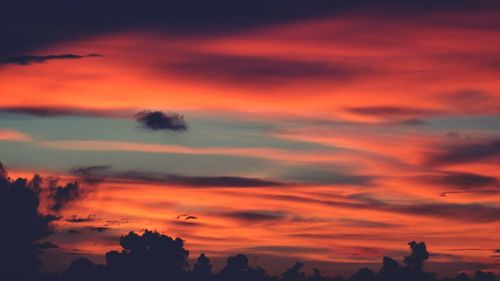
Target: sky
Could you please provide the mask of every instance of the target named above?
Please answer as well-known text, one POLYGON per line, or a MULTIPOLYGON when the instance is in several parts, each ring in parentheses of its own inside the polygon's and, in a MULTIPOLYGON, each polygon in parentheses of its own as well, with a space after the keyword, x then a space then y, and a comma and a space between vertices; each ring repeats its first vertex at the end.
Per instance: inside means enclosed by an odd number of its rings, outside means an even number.
POLYGON ((500 274, 500 174, 500 5, 498 1, 235 1, 144 1, 139 5, 131 1, 56 1, 45 3, 18 0, 0 11, 0 33, 5 40, 0 47, 0 159, 12 176, 30 177, 37 172, 49 183, 79 181, 79 191, 56 207, 42 201, 41 211, 62 217, 56 223, 58 231, 47 239, 59 247, 45 253, 44 264, 48 271, 67 267, 69 256, 84 256, 103 263, 103 253, 117 248, 118 238, 132 230, 153 229, 171 236, 183 238, 192 253, 204 253, 215 259, 239 253, 249 254, 252 264, 263 264, 278 273, 298 259, 329 273, 351 273, 361 266, 377 268, 383 255, 400 259, 406 254, 409 241, 425 241, 431 253, 429 268, 445 275, 480 268, 500 274))

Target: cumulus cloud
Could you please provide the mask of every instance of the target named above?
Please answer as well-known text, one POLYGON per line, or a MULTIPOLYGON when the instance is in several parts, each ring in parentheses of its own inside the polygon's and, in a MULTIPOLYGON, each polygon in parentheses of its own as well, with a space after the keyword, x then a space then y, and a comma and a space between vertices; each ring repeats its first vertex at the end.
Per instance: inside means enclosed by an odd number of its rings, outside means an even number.
POLYGON ((161 130, 184 131, 188 129, 188 126, 184 119, 182 115, 175 113, 168 112, 154 111, 145 110, 140 112, 135 115, 136 119, 144 128, 155 131, 161 130))

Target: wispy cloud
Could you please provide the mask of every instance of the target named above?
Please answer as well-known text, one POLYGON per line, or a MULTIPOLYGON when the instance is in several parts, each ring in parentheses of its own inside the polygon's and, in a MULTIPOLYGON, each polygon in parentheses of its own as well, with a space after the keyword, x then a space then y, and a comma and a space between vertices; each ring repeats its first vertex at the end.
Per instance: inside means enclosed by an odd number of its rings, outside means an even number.
POLYGON ((67 54, 57 55, 21 55, 7 58, 0 61, 0 64, 11 64, 26 65, 30 65, 34 63, 44 63, 51 60, 70 60, 86 58, 91 57, 101 57, 102 55, 94 53, 86 55, 67 54))

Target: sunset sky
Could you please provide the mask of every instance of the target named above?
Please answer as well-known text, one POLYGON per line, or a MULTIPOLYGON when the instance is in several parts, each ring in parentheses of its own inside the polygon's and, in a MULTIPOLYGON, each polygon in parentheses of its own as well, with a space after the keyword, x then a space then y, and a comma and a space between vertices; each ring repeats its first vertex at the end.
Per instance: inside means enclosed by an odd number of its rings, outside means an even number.
POLYGON ((45 270, 61 270, 73 257, 84 256, 103 263, 105 252, 117 248, 118 238, 133 230, 153 229, 170 236, 183 238, 193 258, 202 251, 215 260, 239 253, 249 254, 252 263, 280 272, 297 260, 328 273, 347 274, 362 266, 378 269, 383 255, 400 260, 408 251, 408 241, 425 241, 431 253, 429 268, 445 275, 478 268, 500 273, 500 6, 498 1, 175 1, 146 1, 139 7, 130 1, 102 3, 98 1, 69 1, 55 0, 24 12, 23 1, 7 5, 0 13, 1 44, 0 49, 0 159, 12 177, 40 174, 48 183, 57 179, 61 184, 77 180, 83 187, 79 196, 56 211, 43 201, 41 212, 62 216, 56 223, 58 231, 46 239, 59 247, 43 254, 45 270), (187 128, 150 128, 139 116, 160 110, 170 117, 182 114, 187 128))

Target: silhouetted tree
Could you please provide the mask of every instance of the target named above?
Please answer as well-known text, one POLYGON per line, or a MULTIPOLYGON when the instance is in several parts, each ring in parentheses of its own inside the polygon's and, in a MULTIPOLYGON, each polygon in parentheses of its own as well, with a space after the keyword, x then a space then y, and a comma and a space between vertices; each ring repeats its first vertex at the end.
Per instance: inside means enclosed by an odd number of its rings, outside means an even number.
POLYGON ((188 264, 187 260, 189 253, 184 247, 184 241, 178 238, 175 240, 167 236, 151 231, 145 231, 141 237, 133 232, 120 238, 120 244, 123 249, 121 252, 113 251, 107 253, 106 256, 108 273, 113 280, 151 280, 162 280, 167 276, 172 280, 182 280, 187 279, 186 269, 188 264))
POLYGON ((304 265, 305 264, 297 262, 290 268, 285 271, 282 275, 283 280, 286 281, 301 281, 305 279, 305 273, 301 271, 304 265))
POLYGON ((402 275, 402 270, 399 264, 396 260, 393 259, 388 257, 384 257, 383 260, 383 265, 381 271, 377 274, 377 278, 375 279, 382 281, 394 281, 401 280, 403 276, 402 275))
POLYGON ((320 271, 316 268, 313 268, 313 275, 306 278, 305 281, 327 281, 327 279, 321 275, 320 271))
POLYGON ((197 281, 203 281, 207 280, 207 281, 212 279, 212 266, 209 259, 208 259, 204 253, 202 253, 197 260, 193 267, 192 274, 194 280, 197 281))
POLYGON ((427 250, 426 246, 424 242, 417 243, 413 241, 409 243, 409 244, 411 248, 411 255, 405 257, 404 260, 405 264, 411 269, 418 270, 416 271, 421 271, 423 267, 423 262, 429 258, 429 254, 427 250))
POLYGON ((71 262, 70 266, 63 273, 63 280, 74 281, 102 280, 103 276, 103 267, 96 265, 87 259, 85 258, 80 258, 71 262))
MULTIPOLYGON (((31 181, 20 178, 13 180, 7 177, 7 173, 0 162, 0 281, 134 281, 138 280, 151 281, 320 281, 346 281, 342 277, 326 278, 316 268, 311 276, 307 276, 302 270, 304 265, 300 263, 295 264, 281 275, 282 278, 272 277, 261 267, 251 268, 247 256, 240 254, 228 258, 225 267, 217 274, 212 274, 212 265, 204 253, 200 255, 194 265, 192 271, 188 271, 188 251, 184 249, 184 241, 178 238, 174 239, 154 231, 146 231, 141 235, 132 232, 120 238, 121 251, 113 251, 106 253, 106 265, 97 265, 85 258, 75 259, 62 274, 39 274, 37 254, 40 249, 54 246, 51 242, 39 241, 52 233, 50 222, 58 218, 50 215, 43 215, 38 212, 40 193, 42 189, 42 178, 35 175, 31 181)), ((381 270, 376 274, 364 267, 350 277, 349 281, 437 281, 435 274, 423 271, 424 263, 430 256, 424 242, 409 242, 411 253, 403 259, 406 266, 401 266, 396 260, 384 256, 381 270)), ((496 281, 493 273, 477 270, 473 281, 496 281)), ((463 273, 455 278, 446 278, 441 281, 472 281, 467 275, 463 273)))
POLYGON ((495 281, 495 277, 493 273, 489 272, 485 272, 478 270, 477 270, 475 274, 475 280, 478 281, 495 281))
POLYGON ((349 281, 370 281, 374 280, 374 274, 370 269, 366 268, 362 268, 350 278, 349 281))
POLYGON ((37 246, 37 242, 52 233, 50 223, 56 218, 52 216, 44 216, 38 212, 39 202, 40 183, 41 181, 40 177, 35 176, 31 182, 21 178, 13 180, 7 177, 7 172, 0 162, 0 279, 3 280, 31 281, 37 277, 40 263, 37 258, 37 252, 41 248, 37 246))

